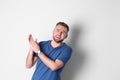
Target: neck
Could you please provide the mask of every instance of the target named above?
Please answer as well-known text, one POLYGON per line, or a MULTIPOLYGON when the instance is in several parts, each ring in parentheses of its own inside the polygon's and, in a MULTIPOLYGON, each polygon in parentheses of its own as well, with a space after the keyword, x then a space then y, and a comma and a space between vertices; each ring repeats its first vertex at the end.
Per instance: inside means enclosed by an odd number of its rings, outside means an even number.
POLYGON ((53 40, 51 42, 52 47, 54 47, 54 48, 59 46, 62 45, 62 41, 61 43, 58 43, 53 40))

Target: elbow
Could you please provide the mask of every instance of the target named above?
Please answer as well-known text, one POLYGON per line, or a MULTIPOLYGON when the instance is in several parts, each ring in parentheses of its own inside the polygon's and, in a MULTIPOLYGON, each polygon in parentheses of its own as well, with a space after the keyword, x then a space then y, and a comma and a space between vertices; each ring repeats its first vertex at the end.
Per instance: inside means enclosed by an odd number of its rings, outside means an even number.
POLYGON ((52 65, 50 69, 53 71, 56 71, 65 65, 63 64, 61 65, 52 65))
POLYGON ((25 65, 27 69, 30 69, 32 66, 25 64, 27 65, 25 65))
POLYGON ((51 68, 52 71, 56 71, 58 69, 56 68, 51 68))
POLYGON ((27 70, 28 69, 32 68, 30 66, 26 66, 27 70))
POLYGON ((53 71, 55 71, 59 69, 59 67, 57 66, 55 66, 50 69, 53 71))

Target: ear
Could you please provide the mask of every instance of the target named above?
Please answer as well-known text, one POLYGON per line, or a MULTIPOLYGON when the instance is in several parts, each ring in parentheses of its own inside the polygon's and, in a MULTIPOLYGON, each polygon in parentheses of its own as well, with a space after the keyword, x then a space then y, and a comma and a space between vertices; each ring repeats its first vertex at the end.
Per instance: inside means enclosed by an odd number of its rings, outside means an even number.
POLYGON ((68 33, 65 37, 65 40, 68 36, 68 33))

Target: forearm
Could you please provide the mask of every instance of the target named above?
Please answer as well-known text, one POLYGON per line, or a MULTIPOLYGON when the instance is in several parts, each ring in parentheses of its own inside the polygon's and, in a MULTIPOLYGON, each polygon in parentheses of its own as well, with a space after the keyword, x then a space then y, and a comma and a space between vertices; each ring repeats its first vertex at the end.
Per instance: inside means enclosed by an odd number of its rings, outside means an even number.
POLYGON ((55 60, 56 61, 49 59, 51 58, 49 58, 42 52, 37 56, 39 56, 43 63, 53 71, 54 71, 62 67, 63 65, 63 63, 59 61, 55 60))
MULTIPOLYGON (((38 55, 42 62, 48 67, 52 70, 53 70, 53 71, 58 69, 63 66, 63 62, 59 60, 56 60, 54 61, 49 58, 45 55, 44 54, 42 51, 39 55, 38 55)), ((40 47, 37 42, 33 40, 32 35, 30 35, 29 40, 31 46, 34 52, 36 52, 40 50, 40 47)), ((29 60, 28 58, 28 63, 29 61, 30 60, 29 66, 30 65, 34 64, 32 62, 32 60, 31 62, 32 58, 31 56, 29 60), (31 64, 31 63, 32 63, 32 64, 31 64)))
POLYGON ((26 66, 27 68, 31 68, 34 64, 34 62, 33 51, 34 50, 30 49, 26 59, 26 66))

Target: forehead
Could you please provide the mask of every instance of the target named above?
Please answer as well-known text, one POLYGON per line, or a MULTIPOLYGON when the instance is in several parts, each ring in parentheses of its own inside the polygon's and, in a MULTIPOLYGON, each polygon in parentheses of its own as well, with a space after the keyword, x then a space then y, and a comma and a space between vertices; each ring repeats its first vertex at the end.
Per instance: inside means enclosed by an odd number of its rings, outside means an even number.
POLYGON ((67 33, 67 28, 61 25, 58 25, 54 28, 56 29, 63 30, 61 31, 66 31, 67 33))

